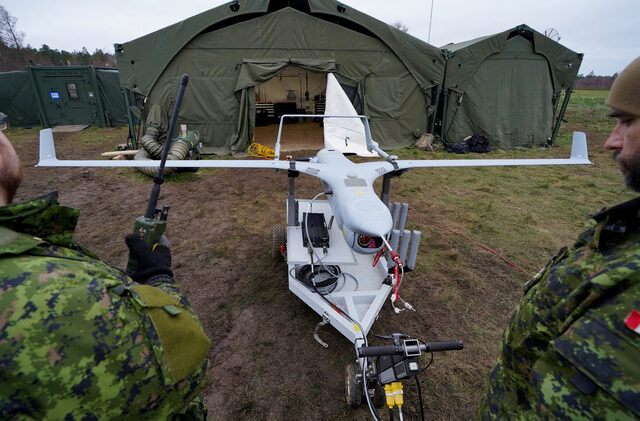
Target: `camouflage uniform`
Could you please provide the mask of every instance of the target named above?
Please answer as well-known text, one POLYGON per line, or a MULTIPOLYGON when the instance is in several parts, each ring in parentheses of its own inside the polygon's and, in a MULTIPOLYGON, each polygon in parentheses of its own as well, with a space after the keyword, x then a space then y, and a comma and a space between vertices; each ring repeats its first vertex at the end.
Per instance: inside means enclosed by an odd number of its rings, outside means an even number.
POLYGON ((57 192, 32 201, 0 207, 0 419, 94 420, 103 419, 206 419, 206 407, 197 397, 205 386, 209 342, 187 300, 170 277, 159 278, 153 286, 133 283, 121 270, 108 266, 74 243, 72 237, 78 215, 77 210, 57 205, 57 192))
POLYGON ((525 284, 525 294, 506 327, 499 359, 489 378, 488 389, 479 407, 479 419, 545 419, 624 420, 640 418, 640 335, 625 325, 625 320, 632 310, 640 310, 640 197, 595 214, 571 250, 563 248, 540 273, 525 284))

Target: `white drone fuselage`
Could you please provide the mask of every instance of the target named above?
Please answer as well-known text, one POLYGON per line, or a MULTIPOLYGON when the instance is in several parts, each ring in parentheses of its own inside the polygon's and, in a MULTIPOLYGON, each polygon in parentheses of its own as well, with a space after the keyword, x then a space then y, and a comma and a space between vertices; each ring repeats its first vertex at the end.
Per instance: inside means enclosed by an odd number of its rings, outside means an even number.
POLYGON ((373 188, 373 182, 379 174, 362 167, 346 158, 343 153, 334 149, 321 149, 311 161, 332 168, 332 170, 318 174, 334 214, 335 220, 342 231, 346 242, 355 251, 362 254, 374 253, 384 246, 382 239, 391 231, 393 222, 389 208, 379 199, 373 188))

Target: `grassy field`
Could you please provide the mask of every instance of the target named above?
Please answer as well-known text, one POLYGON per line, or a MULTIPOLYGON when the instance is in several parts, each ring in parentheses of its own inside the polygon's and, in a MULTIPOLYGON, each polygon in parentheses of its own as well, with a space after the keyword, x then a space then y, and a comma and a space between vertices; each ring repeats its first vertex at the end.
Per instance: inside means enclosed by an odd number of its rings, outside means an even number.
MULTIPOLYGON (((423 232, 416 270, 407 275, 400 295, 417 309, 396 315, 386 304, 371 332, 379 334, 404 332, 428 341, 460 339, 466 344, 463 351, 437 354, 431 367, 420 378, 426 411, 430 419, 467 420, 474 417, 488 372, 494 363, 503 329, 521 295, 524 282, 539 270, 561 246, 573 244, 589 213, 635 196, 624 187, 619 170, 602 144, 615 124, 607 118, 606 91, 574 91, 556 145, 546 150, 493 151, 478 158, 568 158, 573 130, 586 131, 592 166, 576 166, 415 169, 392 181, 391 201, 409 202, 408 228, 423 232), (489 248, 513 264, 506 262, 485 249, 489 248)), ((173 207, 169 229, 176 274, 213 341, 211 383, 206 393, 211 419, 313 419, 370 420, 368 410, 347 408, 342 395, 344 366, 354 360, 352 345, 331 328, 323 328, 322 336, 331 346, 325 351, 310 336, 319 317, 287 291, 284 264, 270 261, 271 225, 283 220, 286 176, 269 172, 252 173, 202 169, 196 173, 171 175, 163 187, 163 196, 173 207)), ((107 262, 122 267, 126 253, 122 239, 143 207, 152 182, 131 170, 29 170, 21 195, 25 196, 47 191, 53 182, 45 177, 59 177, 62 202, 82 209, 77 238, 107 262), (105 219, 118 221, 102 229, 105 219)), ((59 152, 95 156, 127 138, 126 128, 89 129, 61 140, 59 152)), ((11 128, 8 133, 25 161, 25 168, 36 162, 37 131, 11 128)), ((404 411, 407 419, 419 419, 419 409, 415 383, 406 382, 404 411)), ((461 156, 406 148, 392 152, 401 158, 456 159, 461 156)), ((314 197, 319 188, 315 179, 299 177, 300 198, 314 197)))

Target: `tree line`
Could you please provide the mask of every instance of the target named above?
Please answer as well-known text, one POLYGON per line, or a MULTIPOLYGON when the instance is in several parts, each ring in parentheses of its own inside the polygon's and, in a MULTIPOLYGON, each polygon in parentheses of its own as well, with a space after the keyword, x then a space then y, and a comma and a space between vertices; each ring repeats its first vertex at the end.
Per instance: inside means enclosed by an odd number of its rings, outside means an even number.
POLYGON ((601 75, 597 74, 592 70, 591 72, 585 75, 583 74, 578 74, 577 77, 578 79, 585 78, 610 78, 614 79, 618 76, 617 72, 612 75, 601 75))
POLYGON ((37 49, 28 44, 24 45, 25 33, 17 29, 17 19, 8 12, 4 7, 0 5, 0 72, 23 70, 30 65, 53 65, 57 66, 88 65, 109 67, 116 68, 116 61, 114 55, 97 48, 92 54, 84 47, 79 51, 72 51, 60 50, 52 48, 46 44, 37 49))

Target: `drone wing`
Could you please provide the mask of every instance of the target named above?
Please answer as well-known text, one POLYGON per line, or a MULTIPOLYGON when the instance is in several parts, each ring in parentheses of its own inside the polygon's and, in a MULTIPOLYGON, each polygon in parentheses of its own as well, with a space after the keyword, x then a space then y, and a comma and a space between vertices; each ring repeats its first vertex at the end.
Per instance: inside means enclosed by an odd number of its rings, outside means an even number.
MULTIPOLYGON (((412 168, 431 167, 470 167, 493 166, 521 166, 544 165, 580 165, 593 164, 588 158, 586 135, 581 132, 574 132, 572 144, 571 155, 569 159, 458 159, 436 160, 395 160, 399 170, 412 168)), ((389 166, 393 165, 389 163, 389 166)))
MULTIPOLYGON (((458 159, 436 160, 394 160, 390 157, 385 161, 376 161, 354 165, 370 173, 367 178, 374 179, 388 172, 413 168, 438 167, 465 167, 498 166, 549 165, 578 165, 593 164, 588 160, 586 137, 584 133, 574 132, 571 155, 570 159, 458 159)), ((247 168, 293 170, 323 179, 329 164, 276 160, 166 160, 166 167, 193 168, 247 168)), ((37 166, 60 167, 157 167, 161 164, 159 160, 131 161, 98 160, 59 160, 56 156, 54 141, 51 129, 45 129, 40 132, 40 158, 37 166)))
MULTIPOLYGON (((36 166, 49 167, 159 167, 161 160, 126 160, 121 161, 107 160, 61 160, 57 158, 55 148, 53 136, 51 129, 45 129, 40 131, 40 146, 39 161, 36 166)), ((289 169, 291 165, 289 161, 274 160, 263 160, 259 159, 251 160, 223 160, 167 160, 165 166, 168 167, 191 168, 254 168, 277 169, 289 169)), ((307 163, 296 163, 298 167, 304 167, 306 170, 307 163)))

